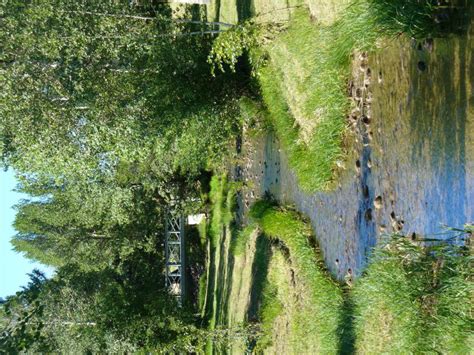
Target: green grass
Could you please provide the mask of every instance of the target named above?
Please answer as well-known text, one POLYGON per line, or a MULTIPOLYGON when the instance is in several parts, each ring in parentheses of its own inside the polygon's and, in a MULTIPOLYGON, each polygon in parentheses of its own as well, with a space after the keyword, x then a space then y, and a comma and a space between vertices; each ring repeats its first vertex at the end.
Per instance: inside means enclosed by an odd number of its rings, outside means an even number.
POLYGON ((212 207, 211 214, 211 218, 209 232, 212 247, 215 248, 218 246, 219 239, 221 235, 224 222, 225 208, 225 203, 226 199, 225 195, 226 185, 226 176, 218 177, 214 176, 211 181, 210 186, 209 199, 212 207))
POLYGON ((411 37, 418 38, 424 38, 432 36, 440 35, 440 28, 437 26, 433 15, 436 11, 435 1, 431 0, 356 0, 355 3, 366 3, 365 11, 369 14, 371 22, 378 32, 388 36, 397 36, 400 34, 405 34, 411 37))
MULTIPOLYGON (((299 318, 294 321, 296 341, 303 342, 307 333, 314 335, 319 351, 340 351, 346 339, 341 340, 341 322, 351 320, 355 309, 355 345, 358 353, 404 353, 423 352, 468 353, 473 346, 472 331, 472 275, 469 271, 470 257, 451 249, 426 249, 414 246, 404 238, 392 243, 390 249, 376 249, 366 274, 357 284, 355 290, 344 295, 325 272, 320 258, 315 256, 307 241, 309 232, 294 213, 258 204, 252 210, 265 234, 284 243, 289 248, 291 261, 312 294, 312 302, 301 309, 299 318)), ((346 113, 350 107, 346 91, 346 84, 351 75, 352 53, 359 51, 374 51, 388 44, 387 40, 403 35, 420 38, 436 35, 437 30, 433 20, 434 8, 431 1, 419 0, 355 0, 345 10, 339 11, 335 20, 325 24, 311 20, 309 12, 303 9, 294 11, 288 28, 269 44, 252 50, 254 58, 263 52, 267 59, 266 66, 256 68, 268 119, 272 124, 298 177, 300 186, 307 191, 330 188, 338 161, 344 159, 343 142, 346 113)), ((265 335, 261 347, 269 345, 268 333, 279 313, 278 301, 271 284, 263 287, 263 301, 260 317, 265 335)), ((250 234, 246 230, 243 235, 233 240, 234 255, 241 255, 250 234)))
POLYGON ((353 295, 356 313, 355 324, 356 348, 358 353, 439 353, 468 354, 473 344, 473 335, 472 298, 474 290, 472 279, 472 258, 467 251, 454 247, 444 246, 424 248, 413 244, 405 238, 396 238, 385 247, 376 249, 366 273, 357 283, 353 295))
POLYGON ((280 301, 278 297, 278 290, 275 284, 267 281, 263 289, 262 296, 261 295, 262 301, 261 307, 259 313, 259 317, 261 325, 260 328, 263 335, 259 339, 256 348, 256 353, 261 352, 267 348, 272 345, 272 334, 274 327, 274 323, 277 317, 282 313, 283 309, 283 305, 280 301))
POLYGON ((322 257, 312 248, 308 239, 311 234, 311 228, 295 212, 279 209, 266 202, 257 202, 251 210, 251 215, 257 222, 266 236, 272 239, 281 241, 288 248, 292 266, 296 271, 296 273, 308 295, 308 299, 302 304, 302 308, 296 315, 293 325, 295 338, 292 344, 301 347, 304 352, 305 340, 309 343, 308 348, 319 353, 336 353, 341 349, 340 328, 343 318, 342 311, 344 302, 341 288, 339 284, 333 280, 325 268, 322 257), (311 337, 306 336, 311 333, 311 337))
POLYGON ((233 237, 231 241, 231 246, 230 246, 232 254, 236 256, 239 256, 243 254, 247 245, 248 242, 253 232, 255 231, 256 227, 254 224, 249 224, 249 225, 245 227, 245 228, 235 235, 233 237))
MULTIPOLYGON (((235 70, 238 58, 248 52, 248 59, 259 82, 261 95, 268 112, 268 116, 288 157, 290 167, 295 171, 301 188, 307 192, 329 189, 335 177, 337 168, 345 157, 343 143, 347 116, 350 106, 347 90, 347 84, 351 75, 352 56, 355 52, 376 50, 381 47, 384 40, 405 34, 411 37, 421 38, 437 34, 434 18, 436 9, 431 0, 351 0, 347 6, 328 0, 309 3, 314 15, 317 8, 337 8, 337 14, 332 16, 331 21, 312 17, 305 1, 287 2, 288 9, 275 7, 265 1, 250 4, 245 1, 240 2, 241 8, 255 8, 246 15, 254 14, 250 21, 242 22, 221 34, 215 41, 208 59, 214 68, 224 71, 224 64, 235 70), (261 21, 262 9, 270 10, 272 20, 261 21), (284 17, 280 18, 276 13, 283 9, 284 17), (282 30, 287 22, 285 18, 290 18, 289 24, 282 30)), ((221 14, 229 11, 228 7, 219 9, 221 14)), ((230 8, 237 10, 237 2, 230 8)))
POLYGON ((343 159, 344 153, 342 144, 346 125, 345 117, 350 106, 346 90, 351 71, 351 55, 356 51, 368 51, 375 50, 384 38, 395 37, 403 33, 417 37, 426 36, 434 32, 433 9, 428 1, 388 0, 355 0, 344 10, 339 12, 338 18, 330 26, 312 21, 308 9, 299 9, 294 11, 288 28, 271 43, 263 48, 255 49, 257 53, 264 52, 268 58, 267 65, 258 69, 258 74, 263 100, 268 110, 270 119, 289 158, 290 165, 296 172, 300 186, 307 191, 312 191, 330 188, 339 161, 343 159))
POLYGON ((198 302, 198 304, 200 312, 204 309, 206 300, 206 296, 207 278, 205 274, 199 278, 198 302))
POLYGON ((336 53, 328 47, 331 32, 324 27, 314 24, 306 10, 297 10, 294 14, 288 29, 267 48, 269 59, 267 65, 259 70, 258 75, 264 102, 268 110, 270 119, 289 159, 290 166, 296 171, 299 184, 304 190, 311 191, 328 188, 338 160, 343 159, 342 141, 345 128, 345 113, 350 106, 345 90, 345 80, 349 74, 349 63, 341 63, 333 57, 336 53))
MULTIPOLYGON (((230 281, 225 271, 228 267, 228 260, 226 252, 226 241, 232 232, 232 223, 234 218, 235 196, 237 185, 228 181, 226 174, 216 175, 211 179, 209 197, 211 207, 210 220, 206 230, 205 226, 199 226, 201 238, 207 235, 209 247, 208 248, 208 264, 205 285, 200 285, 200 294, 199 299, 203 303, 201 314, 207 322, 209 331, 213 331, 220 325, 222 316, 225 312, 225 299, 228 291, 226 287, 228 286, 230 281)), ((211 341, 207 341, 205 352, 211 354, 214 350, 215 344, 211 341)))
MULTIPOLYGON (((473 345, 474 321, 472 314, 472 299, 474 292, 472 265, 473 258, 469 249, 444 244, 424 246, 414 243, 407 238, 396 235, 385 247, 380 246, 373 251, 367 271, 358 281, 354 289, 343 291, 340 285, 333 281, 325 269, 322 258, 314 252, 308 240, 311 228, 294 212, 276 207, 267 202, 259 202, 252 207, 251 214, 265 235, 284 244, 289 253, 289 259, 299 281, 309 293, 309 299, 298 306, 291 322, 293 330, 290 339, 292 349, 301 353, 332 353, 350 351, 354 348, 356 353, 366 354, 387 353, 441 353, 468 354, 473 345), (306 334, 311 334, 309 341, 306 334)), ((274 285, 266 283, 264 287, 263 305, 261 318, 263 331, 262 348, 270 344, 274 321, 281 311, 278 305, 281 301, 274 294, 274 285)))
MULTIPOLYGON (((209 331, 217 330, 222 327, 231 329, 242 326, 242 322, 259 322, 261 334, 254 349, 257 353, 279 349, 295 353, 445 353, 468 354, 473 342, 472 298, 474 289, 472 281, 472 257, 469 250, 444 245, 424 247, 415 244, 406 238, 398 237, 392 240, 384 247, 378 247, 373 251, 367 271, 357 282, 354 289, 345 288, 333 280, 325 268, 322 256, 310 241, 311 228, 296 212, 277 207, 268 202, 257 202, 250 210, 251 223, 239 236, 229 235, 236 185, 229 184, 225 177, 214 177, 210 197, 213 201, 209 234, 218 232, 216 246, 210 249, 210 259, 205 303, 209 331), (258 228, 262 234, 256 238, 258 228)), ((251 342, 244 335, 221 342, 207 341, 206 352, 212 353, 230 349, 241 353, 251 342)), ((211 248, 211 238, 208 243, 211 248)))
MULTIPOLYGON (((294 350, 336 353, 340 346, 339 328, 342 317, 341 313, 343 300, 340 286, 332 279, 324 268, 322 260, 312 247, 308 239, 311 233, 310 227, 294 212, 280 210, 263 203, 256 204, 252 209, 252 216, 257 224, 251 224, 237 236, 232 237, 228 255, 222 243, 224 230, 231 222, 230 214, 234 193, 224 177, 214 177, 211 183, 211 219, 209 225, 211 252, 207 290, 206 316, 208 320, 208 329, 212 330, 219 326, 236 326, 232 321, 227 324, 226 319, 234 319, 229 315, 223 317, 219 315, 233 309, 239 301, 231 297, 243 296, 238 290, 243 286, 242 282, 249 283, 248 296, 251 301, 246 311, 248 320, 258 317, 263 335, 258 341, 257 348, 262 350, 271 345, 273 324, 283 309, 281 298, 293 299, 293 308, 291 322, 291 333, 288 341, 294 350), (295 269, 305 301, 295 301, 294 290, 289 286, 287 290, 292 295, 281 295, 282 290, 269 280, 268 268, 272 258, 269 240, 282 241, 290 253, 291 267, 295 269), (224 279, 225 268, 221 267, 225 258, 233 258, 232 253, 237 256, 244 257, 246 261, 224 279), (250 246, 247 252, 250 238, 258 224, 264 235, 255 239, 255 246, 250 246), (239 288, 230 292, 230 305, 225 302, 225 290, 230 286, 239 288), (248 280, 236 280, 247 273, 244 268, 251 268, 248 280), (305 335, 309 332, 313 335, 309 338, 305 335), (301 339, 310 339, 305 342, 301 339)), ((212 342, 207 342, 206 352, 211 353, 217 350, 212 342)))

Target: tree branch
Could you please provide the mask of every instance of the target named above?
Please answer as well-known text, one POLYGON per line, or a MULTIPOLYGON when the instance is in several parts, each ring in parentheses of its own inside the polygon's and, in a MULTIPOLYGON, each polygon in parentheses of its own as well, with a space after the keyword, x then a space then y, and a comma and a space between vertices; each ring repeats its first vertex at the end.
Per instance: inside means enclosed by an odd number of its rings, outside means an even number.
MULTIPOLYGON (((150 17, 133 15, 117 14, 102 13, 87 11, 64 11, 64 13, 77 13, 83 15, 99 16, 106 17, 123 18, 127 18, 145 21, 153 21, 158 19, 155 17, 150 17)), ((233 27, 234 25, 229 23, 219 22, 211 22, 191 20, 181 19, 170 19, 169 22, 183 23, 200 24, 211 25, 215 25, 227 27, 233 27)))

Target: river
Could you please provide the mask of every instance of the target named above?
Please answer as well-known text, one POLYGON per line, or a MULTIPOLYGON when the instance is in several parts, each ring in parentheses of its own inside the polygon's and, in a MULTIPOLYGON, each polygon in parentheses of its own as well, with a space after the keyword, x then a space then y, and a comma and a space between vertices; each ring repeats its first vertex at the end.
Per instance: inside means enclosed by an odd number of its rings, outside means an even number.
POLYGON ((339 279, 352 275, 360 275, 374 245, 383 241, 394 231, 415 238, 427 236, 448 237, 445 226, 460 227, 474 220, 474 14, 472 5, 464 33, 425 41, 417 41, 404 38, 393 40, 377 52, 354 62, 353 79, 354 105, 359 107, 358 114, 348 118, 347 158, 332 189, 328 192, 306 193, 299 188, 297 181, 276 138, 270 133, 247 139, 242 144, 242 168, 240 173, 247 187, 242 191, 240 205, 241 216, 251 203, 268 192, 284 205, 292 205, 309 218, 329 269, 339 279))

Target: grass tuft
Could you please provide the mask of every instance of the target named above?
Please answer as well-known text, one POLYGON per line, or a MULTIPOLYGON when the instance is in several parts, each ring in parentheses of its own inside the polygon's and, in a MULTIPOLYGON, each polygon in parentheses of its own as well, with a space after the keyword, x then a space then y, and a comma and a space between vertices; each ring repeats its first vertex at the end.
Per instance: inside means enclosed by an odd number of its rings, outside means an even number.
POLYGON ((325 63, 324 52, 325 34, 322 28, 313 24, 307 11, 300 10, 295 12, 288 30, 275 40, 267 50, 270 58, 267 65, 258 72, 263 99, 269 113, 269 118, 288 156, 290 165, 297 174, 300 186, 307 191, 311 191, 327 188, 332 177, 336 161, 342 158, 342 138, 345 126, 344 113, 348 108, 349 104, 344 88, 345 84, 341 68, 331 67, 325 63))
POLYGON ((356 348, 359 353, 445 353, 468 354, 473 340, 472 298, 474 290, 472 279, 472 258, 467 251, 455 246, 422 247, 414 244, 405 238, 396 238, 384 247, 375 250, 366 273, 356 285, 353 296, 356 313, 355 327, 356 341, 356 348))
POLYGON ((401 34, 405 34, 411 37, 420 39, 440 34, 440 28, 437 24, 435 15, 437 8, 436 1, 432 0, 358 0, 359 3, 366 2, 367 11, 371 18, 371 22, 375 24, 378 32, 388 36, 397 36, 401 34))

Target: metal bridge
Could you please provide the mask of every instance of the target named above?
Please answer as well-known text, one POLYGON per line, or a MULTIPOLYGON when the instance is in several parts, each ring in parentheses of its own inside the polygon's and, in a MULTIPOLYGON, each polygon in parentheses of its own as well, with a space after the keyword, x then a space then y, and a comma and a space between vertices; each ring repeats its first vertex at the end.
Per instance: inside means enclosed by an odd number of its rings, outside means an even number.
POLYGON ((205 4, 207 5, 211 3, 211 0, 160 0, 157 2, 170 3, 174 3, 193 4, 199 4, 203 5, 205 4))
POLYGON ((180 214, 174 214, 168 213, 166 224, 165 251, 165 282, 170 294, 176 297, 179 305, 181 305, 185 290, 185 252, 184 248, 185 244, 185 235, 184 231, 185 223, 184 217, 180 214))

